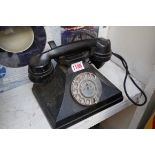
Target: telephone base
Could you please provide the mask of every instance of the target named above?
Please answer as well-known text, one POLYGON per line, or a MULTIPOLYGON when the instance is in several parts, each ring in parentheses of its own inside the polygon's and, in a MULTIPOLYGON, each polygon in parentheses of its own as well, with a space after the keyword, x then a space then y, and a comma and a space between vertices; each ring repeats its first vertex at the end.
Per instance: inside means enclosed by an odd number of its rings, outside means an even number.
POLYGON ((82 70, 77 72, 73 72, 71 68, 65 68, 64 66, 58 65, 56 66, 55 71, 51 78, 50 82, 49 82, 45 84, 34 84, 33 89, 32 89, 35 96, 48 121, 52 128, 66 128, 79 122, 101 111, 122 101, 123 99, 122 92, 107 79, 100 73, 91 65, 87 63, 84 63, 84 68, 86 68, 82 70), (81 73, 85 73, 83 72, 89 72, 94 74, 100 79, 102 86, 102 91, 100 99, 98 103, 91 106, 84 106, 76 102, 74 98, 72 97, 71 92, 71 84, 74 78, 81 73))

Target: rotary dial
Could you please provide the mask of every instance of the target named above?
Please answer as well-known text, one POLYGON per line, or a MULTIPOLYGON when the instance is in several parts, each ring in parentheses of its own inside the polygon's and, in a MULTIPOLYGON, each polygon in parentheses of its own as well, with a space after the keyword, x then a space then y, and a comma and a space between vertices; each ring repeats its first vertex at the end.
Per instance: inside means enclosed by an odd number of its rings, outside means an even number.
POLYGON ((85 72, 81 73, 74 78, 71 85, 71 93, 73 97, 78 103, 86 106, 90 106, 98 103, 102 92, 102 86, 100 81, 98 77, 94 74, 90 72, 85 72))

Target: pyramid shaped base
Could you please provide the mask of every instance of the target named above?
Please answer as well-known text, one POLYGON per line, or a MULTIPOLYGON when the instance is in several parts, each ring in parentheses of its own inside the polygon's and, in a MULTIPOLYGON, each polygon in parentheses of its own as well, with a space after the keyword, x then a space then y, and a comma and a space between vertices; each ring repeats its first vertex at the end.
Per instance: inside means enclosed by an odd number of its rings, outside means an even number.
POLYGON ((101 74, 92 66, 86 63, 87 64, 84 64, 85 69, 81 71, 74 73, 72 72, 71 68, 68 68, 64 69, 64 68, 60 66, 56 66, 54 74, 49 83, 45 84, 34 84, 33 88, 33 92, 40 106, 48 120, 52 128, 66 128, 77 123, 82 120, 87 118, 101 111, 122 101, 123 99, 121 91, 117 88, 101 74), (71 95, 70 90, 71 83, 75 76, 82 72, 91 72, 95 74, 100 80, 103 88, 99 103, 93 106, 83 106, 78 103, 73 99, 71 95))

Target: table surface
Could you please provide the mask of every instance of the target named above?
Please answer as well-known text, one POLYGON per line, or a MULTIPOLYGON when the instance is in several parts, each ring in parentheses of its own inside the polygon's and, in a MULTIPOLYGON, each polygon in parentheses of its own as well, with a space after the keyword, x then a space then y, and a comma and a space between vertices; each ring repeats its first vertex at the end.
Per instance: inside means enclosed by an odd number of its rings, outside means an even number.
MULTIPOLYGON (((30 81, 30 83, 5 92, 0 94, 0 128, 47 128, 51 128, 48 122, 34 96, 31 89, 33 84, 30 81)), ((121 102, 98 113, 74 125, 68 128, 89 128, 106 119, 122 110, 127 107, 131 105, 124 93, 123 86, 123 82, 125 74, 124 70, 121 69, 121 68, 111 61, 109 61, 101 68, 98 70, 107 78, 117 87, 123 92, 124 100, 121 102)), ((138 90, 134 86, 129 79, 128 81, 127 79, 127 88, 128 92, 132 98, 138 99, 138 98, 140 94, 138 90)), ((136 82, 140 84, 138 81, 136 82)))

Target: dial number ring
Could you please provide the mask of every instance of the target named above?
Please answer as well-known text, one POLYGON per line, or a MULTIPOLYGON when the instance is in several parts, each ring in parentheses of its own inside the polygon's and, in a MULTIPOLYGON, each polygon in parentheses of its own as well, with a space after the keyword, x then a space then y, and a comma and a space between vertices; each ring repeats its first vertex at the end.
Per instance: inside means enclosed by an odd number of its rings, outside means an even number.
POLYGON ((102 87, 101 83, 99 79, 94 73, 88 72, 85 72, 78 74, 73 80, 71 84, 71 92, 72 96, 76 102, 77 100, 77 102, 82 105, 89 106, 93 105, 98 103, 101 96, 102 91, 102 87))

